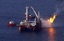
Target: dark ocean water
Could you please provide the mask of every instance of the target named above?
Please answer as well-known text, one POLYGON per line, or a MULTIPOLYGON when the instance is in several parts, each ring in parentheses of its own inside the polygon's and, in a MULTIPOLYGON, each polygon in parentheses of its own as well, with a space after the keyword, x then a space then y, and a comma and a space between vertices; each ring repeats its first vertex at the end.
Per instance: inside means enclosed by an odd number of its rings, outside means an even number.
MULTIPOLYGON (((7 26, 7 23, 11 20, 15 21, 15 23, 19 23, 24 17, 25 10, 25 6, 32 6, 37 10, 35 11, 40 11, 42 17, 44 18, 52 16, 52 15, 56 10, 56 5, 59 4, 61 4, 56 0, 0 0, 0 41, 64 41, 64 11, 63 13, 64 10, 61 11, 56 18, 53 24, 54 26, 55 27, 47 28, 43 28, 42 31, 38 32, 29 32, 31 31, 24 32, 20 32, 18 31, 18 27, 13 27, 11 28, 7 26)), ((64 6, 64 5, 62 6, 63 8, 64 6)), ((31 10, 30 12, 32 12, 31 10)))

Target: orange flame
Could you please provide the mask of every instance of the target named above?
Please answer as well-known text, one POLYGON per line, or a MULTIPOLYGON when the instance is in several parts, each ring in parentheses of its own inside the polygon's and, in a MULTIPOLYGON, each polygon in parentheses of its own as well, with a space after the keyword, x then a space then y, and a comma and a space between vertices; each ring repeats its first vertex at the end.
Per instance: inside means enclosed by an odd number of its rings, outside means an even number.
POLYGON ((57 15, 53 15, 52 17, 49 18, 51 19, 47 20, 51 23, 53 23, 57 15))

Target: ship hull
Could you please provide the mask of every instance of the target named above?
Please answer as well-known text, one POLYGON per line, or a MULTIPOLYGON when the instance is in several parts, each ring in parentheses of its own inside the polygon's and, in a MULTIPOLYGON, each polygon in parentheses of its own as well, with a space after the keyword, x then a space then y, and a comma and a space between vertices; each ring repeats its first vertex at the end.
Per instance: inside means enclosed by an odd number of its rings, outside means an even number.
POLYGON ((19 26, 19 31, 28 30, 36 31, 41 30, 42 24, 41 26, 41 21, 40 21, 38 22, 37 22, 35 26, 30 26, 32 25, 28 26, 24 25, 19 26))

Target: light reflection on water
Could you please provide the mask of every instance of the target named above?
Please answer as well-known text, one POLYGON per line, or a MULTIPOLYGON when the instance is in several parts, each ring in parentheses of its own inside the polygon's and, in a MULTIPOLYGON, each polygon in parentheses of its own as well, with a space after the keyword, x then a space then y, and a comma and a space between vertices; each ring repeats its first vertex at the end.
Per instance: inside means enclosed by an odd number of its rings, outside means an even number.
POLYGON ((48 40, 51 41, 57 41, 55 39, 56 33, 56 29, 55 31, 54 27, 50 27, 52 28, 48 28, 48 36, 49 34, 48 40))

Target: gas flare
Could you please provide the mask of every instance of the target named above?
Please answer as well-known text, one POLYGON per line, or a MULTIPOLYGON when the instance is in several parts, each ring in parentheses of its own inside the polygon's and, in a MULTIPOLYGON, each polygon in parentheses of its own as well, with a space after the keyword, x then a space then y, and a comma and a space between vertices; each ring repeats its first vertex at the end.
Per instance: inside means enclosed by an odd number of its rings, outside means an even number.
POLYGON ((51 18, 47 20, 51 23, 53 23, 57 15, 52 15, 54 16, 50 17, 51 18))

